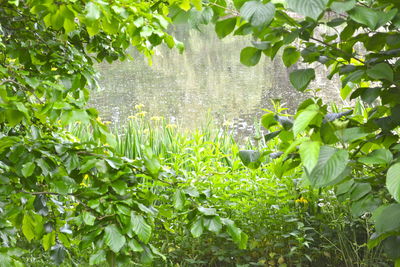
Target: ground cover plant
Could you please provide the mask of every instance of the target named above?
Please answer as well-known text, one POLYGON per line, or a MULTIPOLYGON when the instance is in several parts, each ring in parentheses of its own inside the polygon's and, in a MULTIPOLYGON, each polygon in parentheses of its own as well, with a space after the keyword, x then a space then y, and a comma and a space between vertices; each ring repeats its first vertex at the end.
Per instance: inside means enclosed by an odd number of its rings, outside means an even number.
POLYGON ((42 265, 51 263, 68 265, 108 265, 113 266, 179 264, 228 265, 318 265, 320 261, 355 266, 385 264, 385 257, 379 257, 381 249, 398 267, 400 263, 399 238, 400 190, 398 125, 399 121, 399 2, 395 0, 351 0, 223 1, 176 0, 162 1, 102 1, 2 0, 0 4, 0 210, 0 263, 5 266, 42 265), (262 125, 270 131, 264 137, 267 146, 236 151, 238 158, 215 146, 225 147, 223 143, 203 144, 202 132, 184 153, 171 153, 157 145, 146 148, 124 148, 98 117, 97 111, 86 107, 90 89, 97 87, 92 61, 111 61, 128 59, 126 50, 131 44, 151 59, 152 49, 161 43, 182 49, 182 45, 166 32, 171 22, 187 20, 195 26, 213 21, 218 36, 222 38, 230 34, 249 35, 252 44, 242 50, 239 61, 248 66, 256 65, 263 55, 273 58, 281 51, 284 64, 288 67, 301 60, 301 64, 289 74, 294 89, 305 91, 316 75, 314 69, 318 64, 329 68, 331 77, 338 75, 342 82, 340 93, 343 99, 360 99, 346 110, 329 107, 316 97, 305 100, 293 115, 277 110, 269 112, 262 118, 262 125), (78 121, 90 125, 92 142, 80 141, 63 128, 78 121), (322 34, 316 32, 321 26, 332 30, 322 34), (276 198, 264 197, 273 187, 276 198), (336 238, 334 226, 339 226, 342 231, 336 238), (242 169, 238 157, 249 169, 242 169), (158 153, 166 160, 161 166, 158 153), (228 173, 235 165, 237 173, 228 173), (230 249, 218 249, 222 243, 230 249), (124 158, 126 152, 137 154, 124 158))

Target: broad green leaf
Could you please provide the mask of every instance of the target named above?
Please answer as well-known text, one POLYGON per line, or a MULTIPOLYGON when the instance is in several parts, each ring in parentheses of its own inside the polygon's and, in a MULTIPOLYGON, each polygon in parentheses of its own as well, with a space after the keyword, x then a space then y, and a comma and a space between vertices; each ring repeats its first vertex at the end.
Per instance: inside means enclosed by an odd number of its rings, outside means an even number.
POLYGON ((248 1, 244 3, 245 4, 241 7, 240 12, 241 16, 247 21, 251 23, 252 26, 257 27, 269 24, 272 20, 274 17, 275 11, 275 7, 273 3, 269 2, 266 4, 264 4, 260 1, 248 1))
POLYGON ((186 199, 186 197, 183 191, 179 189, 174 193, 173 200, 174 207, 178 210, 182 210, 184 206, 186 199))
POLYGON ((294 88, 300 91, 304 91, 312 80, 315 79, 315 70, 310 68, 306 69, 295 70, 289 74, 290 81, 294 88))
POLYGON ((35 230, 36 224, 34 219, 31 215, 27 214, 25 214, 22 221, 22 232, 29 242, 33 239, 35 238, 35 230))
POLYGON ((361 24, 363 24, 367 26, 373 30, 377 27, 379 20, 379 13, 373 9, 367 7, 357 6, 347 13, 349 14, 351 19, 361 24))
POLYGON ((149 241, 151 236, 152 230, 151 226, 147 224, 147 223, 143 217, 143 216, 132 213, 131 216, 131 226, 133 231, 138 237, 141 241, 147 244, 149 241))
POLYGON ((235 28, 236 22, 236 18, 228 18, 228 19, 217 21, 215 25, 215 30, 217 34, 217 36, 221 39, 225 37, 231 33, 235 28))
POLYGON ((204 217, 203 220, 203 224, 205 228, 212 232, 218 233, 222 228, 222 225, 221 220, 218 216, 214 216, 212 217, 204 217))
POLYGON ((353 188, 353 189, 350 194, 350 198, 352 201, 356 201, 360 199, 370 192, 372 189, 371 185, 368 183, 356 183, 353 188))
POLYGON ((54 245, 55 245, 55 241, 56 235, 54 231, 51 232, 43 236, 42 241, 42 245, 45 251, 46 251, 51 247, 54 245))
POLYGON ((126 241, 125 237, 121 234, 117 226, 113 224, 112 225, 108 225, 104 230, 105 232, 104 237, 104 241, 105 243, 113 252, 118 253, 124 245, 126 241))
POLYGON ((337 137, 341 139, 343 143, 350 143, 356 140, 366 137, 368 134, 362 128, 358 127, 354 127, 352 128, 347 128, 338 130, 335 132, 337 137))
POLYGON ((347 150, 340 150, 332 147, 326 146, 322 146, 320 149, 319 158, 317 164, 314 168, 309 176, 310 181, 312 186, 317 187, 322 187, 327 185, 334 181, 345 171, 347 164, 349 156, 347 150))
POLYGON ((298 61, 300 57, 300 53, 297 49, 297 48, 290 46, 289 46, 285 48, 283 52, 282 57, 283 62, 286 67, 289 67, 294 64, 298 61))
POLYGON ((396 163, 390 167, 387 173, 386 182, 386 186, 389 192, 392 196, 397 202, 400 202, 400 163, 396 163))
POLYGON ((396 235, 392 235, 394 236, 390 236, 384 240, 383 241, 382 243, 383 249, 385 253, 390 259, 395 260, 395 262, 394 267, 399 267, 400 265, 400 236, 396 235))
POLYGON ((132 238, 128 241, 128 246, 132 251, 137 252, 142 252, 144 250, 141 244, 136 240, 132 238))
POLYGON ((208 216, 212 216, 216 215, 216 209, 214 208, 205 208, 200 206, 199 208, 198 206, 198 211, 204 215, 208 216))
POLYGON ((320 143, 316 141, 306 141, 301 144, 299 148, 300 155, 303 165, 310 174, 311 172, 316 165, 318 161, 320 149, 320 143))
POLYGON ((272 113, 266 113, 268 114, 264 114, 261 119, 261 123, 264 128, 267 129, 272 126, 277 124, 277 121, 275 119, 275 115, 272 113))
POLYGON ((91 214, 92 213, 87 212, 83 212, 82 216, 83 220, 86 225, 94 225, 94 224, 96 217, 91 214))
POLYGON ((32 175, 35 169, 35 164, 34 162, 30 162, 25 164, 22 166, 21 172, 24 177, 28 177, 32 175))
POLYGON ((285 116, 283 116, 275 115, 274 117, 276 121, 277 121, 281 124, 284 129, 284 130, 289 131, 293 126, 293 121, 289 118, 285 116))
POLYGON ((60 244, 56 244, 55 246, 51 247, 51 257, 55 264, 59 266, 64 260, 66 252, 65 247, 60 244))
POLYGON ((203 231, 203 218, 201 217, 195 221, 192 225, 190 229, 192 235, 196 238, 202 235, 203 231))
POLYGON ((368 76, 374 79, 378 80, 383 79, 391 81, 393 81, 394 75, 393 71, 389 64, 385 63, 381 63, 377 64, 368 69, 367 72, 368 76))
POLYGON ((91 20, 96 20, 100 18, 101 12, 100 8, 93 2, 88 2, 85 7, 86 15, 86 19, 91 20))
POLYGON ((345 1, 334 1, 330 6, 330 8, 334 11, 338 13, 342 13, 350 10, 356 5, 356 1, 354 0, 347 0, 345 1))
POLYGON ((296 136, 302 131, 307 128, 307 127, 310 123, 318 114, 319 110, 319 106, 315 104, 311 104, 313 105, 310 105, 299 113, 295 119, 293 127, 293 132, 295 137, 296 136))
POLYGON ((318 19, 318 18, 325 9, 327 5, 328 1, 329 0, 287 0, 288 7, 294 11, 300 14, 311 18, 315 20, 318 19))
POLYGON ((358 161, 365 164, 388 164, 393 160, 393 156, 389 149, 378 149, 371 152, 371 153, 364 157, 359 158, 358 161))
POLYGON ((353 202, 351 206, 351 212, 354 217, 358 217, 368 212, 371 213, 381 204, 380 200, 371 195, 366 195, 366 196, 358 200, 353 202))
POLYGON ((89 264, 92 265, 98 265, 105 262, 106 260, 106 252, 104 250, 100 250, 90 256, 89 260, 89 264))
POLYGON ((261 155, 259 151, 251 150, 242 150, 240 151, 239 152, 239 156, 243 164, 247 167, 253 169, 257 169, 261 164, 260 160, 259 160, 261 155))
POLYGON ((400 204, 391 204, 389 205, 378 209, 374 212, 373 217, 375 221, 375 224, 376 230, 378 234, 382 234, 393 231, 397 231, 400 230, 400 204))
POLYGON ((240 55, 240 62, 245 65, 248 66, 255 66, 259 61, 261 57, 262 52, 258 49, 253 47, 247 47, 243 49, 242 48, 240 55))
POLYGON ((236 244, 240 244, 241 242, 241 235, 242 231, 232 223, 227 225, 227 231, 233 240, 236 244))

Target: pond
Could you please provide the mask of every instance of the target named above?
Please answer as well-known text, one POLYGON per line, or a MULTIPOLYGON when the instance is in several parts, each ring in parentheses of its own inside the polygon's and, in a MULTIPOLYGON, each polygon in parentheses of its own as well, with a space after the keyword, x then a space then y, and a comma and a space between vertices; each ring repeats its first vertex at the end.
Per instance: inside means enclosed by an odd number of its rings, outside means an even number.
MULTIPOLYGON (((246 67, 240 63, 240 52, 242 48, 251 45, 250 38, 230 37, 222 40, 218 39, 212 28, 204 28, 200 31, 191 29, 184 26, 178 26, 175 30, 173 35, 185 44, 185 52, 181 55, 176 48, 172 50, 164 46, 156 49, 152 67, 138 52, 132 51, 134 61, 127 61, 110 64, 106 63, 99 64, 97 68, 101 75, 100 82, 101 90, 92 94, 90 105, 94 106, 99 109, 102 118, 118 125, 122 124, 129 116, 135 114, 134 105, 143 104, 148 116, 163 116, 173 123, 178 123, 188 129, 200 126, 206 122, 209 113, 218 123, 243 123, 250 124, 263 113, 262 108, 271 108, 271 99, 281 99, 281 103, 293 110, 301 100, 305 98, 304 94, 298 93, 290 84, 288 80, 289 70, 283 65, 282 60, 278 57, 273 61, 263 56, 259 64, 254 67, 246 67)), ((319 81, 319 86, 330 87, 326 91, 328 95, 335 91, 334 85, 325 86, 326 81, 319 81)))

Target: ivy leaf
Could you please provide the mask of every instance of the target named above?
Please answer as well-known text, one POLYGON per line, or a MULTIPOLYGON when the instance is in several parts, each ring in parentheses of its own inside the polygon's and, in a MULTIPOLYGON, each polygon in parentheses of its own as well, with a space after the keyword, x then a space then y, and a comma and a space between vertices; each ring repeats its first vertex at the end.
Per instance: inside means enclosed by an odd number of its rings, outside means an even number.
POLYGON ((201 236, 203 232, 203 218, 201 217, 195 221, 192 225, 190 230, 193 237, 197 238, 201 236))
POLYGON ((285 48, 283 52, 282 57, 283 62, 286 67, 289 67, 294 64, 298 61, 300 57, 300 53, 295 47, 289 46, 285 48))
POLYGON ((393 81, 394 77, 394 74, 392 69, 389 64, 385 63, 380 63, 373 66, 373 67, 367 70, 367 75, 372 78, 376 80, 380 80, 383 79, 391 81, 393 81))
POLYGON ((340 150, 332 147, 326 146, 322 146, 320 149, 319 158, 317 164, 309 176, 310 181, 313 186, 318 187, 322 187, 328 185, 335 180, 345 171, 349 157, 347 150, 340 150))
POLYGON ((293 131, 294 135, 295 136, 305 129, 310 123, 318 114, 319 110, 319 106, 315 104, 311 104, 313 105, 310 105, 299 113, 295 119, 293 127, 293 131))
POLYGON ((105 229, 104 240, 105 244, 107 244, 113 252, 118 253, 124 245, 126 241, 125 237, 121 234, 117 227, 113 223, 112 225, 108 225, 105 229))
POLYGON ((397 202, 400 202, 400 163, 396 163, 390 167, 387 173, 386 182, 386 186, 389 192, 397 202))
POLYGON ((269 24, 271 22, 274 17, 275 13, 275 6, 273 3, 269 2, 266 4, 261 3, 263 2, 257 1, 249 1, 244 3, 240 10, 241 15, 246 21, 250 22, 252 26, 257 27, 269 24))
POLYGON ((290 73, 289 78, 291 83, 294 87, 296 89, 300 91, 304 91, 312 80, 315 78, 315 70, 310 68, 306 68, 308 69, 304 69, 296 70, 290 73))
POLYGON ((141 241, 147 244, 149 241, 151 236, 152 230, 151 226, 147 224, 143 216, 132 213, 131 216, 131 226, 133 231, 138 237, 141 241))
POLYGON ((240 62, 245 65, 248 66, 255 66, 259 61, 261 57, 261 50, 258 49, 253 47, 247 47, 243 49, 242 48, 240 55, 240 62))
POLYGON ((300 14, 311 18, 315 20, 319 19, 318 18, 325 9, 327 5, 328 1, 329 0, 287 0, 288 7, 294 11, 300 14))

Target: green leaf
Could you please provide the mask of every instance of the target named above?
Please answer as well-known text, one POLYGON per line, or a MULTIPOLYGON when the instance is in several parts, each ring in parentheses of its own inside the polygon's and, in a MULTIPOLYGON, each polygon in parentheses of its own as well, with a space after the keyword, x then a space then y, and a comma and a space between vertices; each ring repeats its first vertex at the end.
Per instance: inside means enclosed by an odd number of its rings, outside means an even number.
POLYGON ((379 199, 375 198, 371 195, 366 195, 366 196, 352 203, 351 208, 351 212, 354 217, 358 217, 368 212, 371 213, 382 203, 379 199))
POLYGON ((350 194, 350 198, 352 201, 356 201, 360 199, 369 193, 372 189, 371 185, 368 183, 356 183, 353 188, 353 189, 350 194))
POLYGON ((348 0, 346 1, 336 1, 331 4, 330 8, 337 13, 342 13, 347 11, 351 9, 356 5, 356 1, 354 0, 348 0))
POLYGON ((261 155, 259 151, 251 150, 242 150, 240 151, 239 152, 239 156, 243 164, 247 167, 253 169, 257 169, 261 164, 261 162, 259 160, 261 155))
POLYGON ((275 11, 275 7, 273 3, 269 2, 266 4, 261 3, 263 2, 257 1, 246 1, 240 10, 241 15, 246 21, 250 22, 252 26, 257 27, 266 25, 270 23, 274 17, 275 11))
POLYGON ((342 142, 346 143, 350 143, 354 141, 362 138, 367 136, 368 134, 362 128, 358 127, 354 127, 352 128, 347 128, 338 130, 335 132, 337 137, 340 138, 342 142))
POLYGON ((364 157, 359 158, 358 161, 365 164, 388 164, 393 160, 393 156, 389 149, 378 149, 371 152, 371 153, 364 157))
POLYGON ((57 244, 51 248, 51 257, 52 259, 58 266, 64 261, 65 255, 66 250, 65 249, 61 244, 57 244))
POLYGON ((25 164, 22 167, 21 172, 22 174, 25 178, 31 176, 33 173, 35 169, 35 163, 33 162, 29 162, 25 164))
POLYGON ((379 13, 374 10, 374 9, 367 7, 358 6, 349 11, 348 13, 351 19, 361 24, 363 24, 374 30, 377 26, 379 21, 379 13))
POLYGON ((316 141, 308 141, 304 142, 300 145, 299 150, 300 155, 303 165, 310 174, 311 172, 316 165, 318 161, 320 150, 320 143, 316 141))
POLYGON ((193 236, 193 237, 197 238, 201 236, 203 232, 203 218, 201 217, 195 221, 192 225, 190 229, 191 233, 193 236))
POLYGON ((315 20, 319 19, 318 18, 325 9, 327 5, 328 1, 329 0, 287 0, 288 7, 294 11, 300 14, 311 18, 315 20))
POLYGON ((54 231, 43 236, 42 241, 42 245, 45 251, 46 251, 55 244, 55 241, 56 235, 54 231))
POLYGON ((319 111, 319 106, 315 104, 310 105, 301 111, 300 112, 295 119, 293 127, 293 131, 295 137, 296 136, 307 127, 314 118, 318 115, 319 111))
POLYGON ((175 209, 180 210, 182 210, 184 206, 186 199, 186 197, 183 191, 179 189, 174 193, 173 200, 173 202, 175 209))
POLYGON ((397 231, 400 230, 400 204, 393 204, 380 208, 379 208, 374 212, 373 217, 375 221, 375 227, 378 234, 382 234, 393 231, 397 231))
POLYGON ((147 223, 143 217, 143 216, 132 213, 131 216, 131 226, 133 231, 138 237, 141 241, 147 244, 149 241, 151 236, 152 230, 151 226, 147 224, 147 223))
POLYGON ((93 2, 88 2, 85 7, 86 14, 85 18, 89 20, 98 20, 100 18, 101 12, 100 8, 93 2))
POLYGON ((105 228, 104 241, 105 243, 113 252, 118 253, 124 245, 126 241, 125 237, 122 235, 116 225, 112 224, 113 225, 109 225, 105 228))
POLYGON ((245 65, 248 66, 255 66, 259 61, 261 57, 262 52, 258 49, 253 47, 247 47, 243 49, 242 48, 240 55, 240 62, 245 65))
POLYGON ((208 217, 204 217, 203 220, 203 224, 205 228, 212 232, 218 233, 222 228, 222 225, 220 217, 216 216, 214 216, 210 218, 208 217))
POLYGON ((212 216, 216 215, 216 209, 214 208, 205 208, 201 206, 199 208, 198 206, 198 211, 204 215, 208 216, 212 216))
POLYGON ((322 187, 330 184, 334 181, 345 171, 347 164, 349 156, 347 150, 340 150, 332 147, 326 146, 322 146, 320 149, 319 158, 317 164, 310 174, 309 178, 312 186, 317 187, 322 187))
POLYGON ((82 216, 83 220, 86 225, 92 225, 90 226, 94 225, 94 224, 96 217, 91 214, 92 213, 87 212, 83 212, 82 216))
POLYGON ((290 81, 294 88, 295 88, 300 91, 304 91, 312 80, 315 79, 315 70, 310 68, 306 69, 304 69, 296 70, 290 73, 289 77, 290 81))
POLYGON ((23 218, 22 225, 22 232, 29 242, 33 239, 35 238, 35 230, 36 224, 34 218, 28 214, 25 214, 23 218))
POLYGON ((215 25, 215 30, 217 34, 217 36, 221 39, 225 37, 231 33, 235 28, 236 22, 236 18, 228 18, 228 19, 217 21, 215 25))
POLYGON ((261 123, 264 128, 267 129, 272 126, 277 124, 277 122, 273 113, 266 113, 268 114, 264 114, 261 119, 261 123))
POLYGON ((386 186, 389 192, 392 196, 397 202, 400 202, 400 163, 396 163, 390 167, 387 173, 386 180, 386 186))
POLYGON ((89 260, 89 264, 92 265, 98 265, 105 262, 106 260, 106 252, 104 250, 100 250, 90 256, 89 260))
POLYGON ((289 46, 285 48, 283 52, 282 57, 283 62, 286 67, 289 67, 294 64, 298 61, 300 57, 300 53, 297 49, 297 48, 290 46, 289 46))
POLYGON ((372 78, 376 80, 380 80, 383 79, 391 81, 393 81, 394 77, 394 74, 392 69, 389 64, 385 63, 380 63, 378 64, 377 64, 367 70, 367 75, 372 78))

